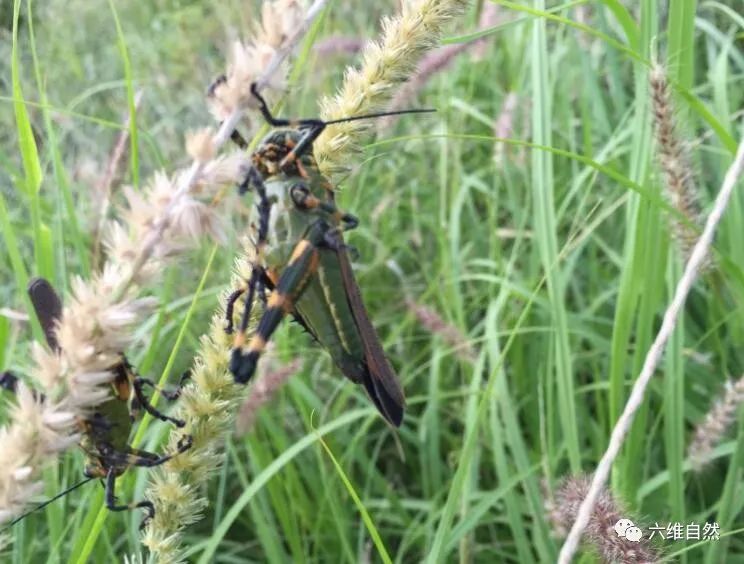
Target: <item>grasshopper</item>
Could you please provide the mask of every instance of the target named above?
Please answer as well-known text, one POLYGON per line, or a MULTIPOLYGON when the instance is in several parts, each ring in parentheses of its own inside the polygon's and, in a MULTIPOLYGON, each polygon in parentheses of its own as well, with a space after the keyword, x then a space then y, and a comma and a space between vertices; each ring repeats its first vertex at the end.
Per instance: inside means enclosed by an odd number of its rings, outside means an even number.
MULTIPOLYGON (((184 421, 164 415, 152 405, 142 389, 147 386, 157 389, 166 399, 173 400, 177 399, 187 374, 182 377, 177 389, 173 391, 162 390, 152 381, 137 375, 122 353, 120 359, 110 370, 116 375, 111 384, 113 396, 97 407, 95 411, 79 421, 78 425, 82 436, 80 445, 86 457, 84 473, 86 479, 12 521, 8 527, 21 520, 28 514, 41 508, 76 488, 95 478, 104 480, 106 507, 112 511, 123 511, 142 507, 146 512, 142 527, 154 516, 154 505, 148 500, 119 505, 115 495, 116 479, 131 467, 154 467, 162 464, 191 447, 192 438, 189 434, 182 437, 174 454, 160 455, 131 447, 128 442, 137 412, 141 408, 158 419, 169 422, 182 429, 185 425, 184 421)), ((54 350, 60 350, 56 337, 56 325, 62 314, 62 305, 59 296, 49 282, 42 278, 35 278, 29 284, 28 293, 48 345, 54 350)), ((4 372, 0 378, 0 386, 13 392, 18 378, 10 372, 4 372)), ((43 401, 44 397, 36 396, 43 401)))
POLYGON ((282 119, 274 117, 254 84, 251 88, 264 118, 274 129, 259 144, 252 156, 252 163, 238 189, 241 195, 250 190, 255 192, 257 199, 251 220, 255 236, 256 258, 248 284, 229 295, 226 310, 226 331, 233 332, 233 311, 236 300, 247 292, 239 328, 235 335, 229 366, 237 382, 245 383, 253 376, 259 358, 267 342, 285 315, 292 315, 330 355, 341 372, 353 382, 363 385, 374 404, 386 420, 397 427, 402 423, 405 404, 403 391, 385 355, 374 327, 370 321, 351 267, 342 232, 355 228, 359 222, 356 217, 339 209, 335 202, 333 186, 320 172, 313 155, 313 143, 327 125, 394 114, 433 111, 419 110, 373 114, 326 122, 319 119, 282 119), (253 337, 247 344, 245 335, 256 295, 265 301, 265 307, 253 337))

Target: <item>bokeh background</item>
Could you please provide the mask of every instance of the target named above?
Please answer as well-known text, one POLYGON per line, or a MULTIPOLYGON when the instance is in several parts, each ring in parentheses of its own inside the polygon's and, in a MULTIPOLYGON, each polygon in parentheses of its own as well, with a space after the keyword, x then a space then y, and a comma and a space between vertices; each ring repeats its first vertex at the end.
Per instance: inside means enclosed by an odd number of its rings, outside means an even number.
MULTIPOLYGON (((447 35, 443 62, 400 99, 401 107, 433 107, 438 112, 379 124, 341 183, 340 203, 362 220, 347 240, 360 251, 355 267, 366 304, 409 398, 405 423, 398 432, 385 425, 361 390, 346 381, 296 324, 286 323, 277 333, 272 361, 280 366, 300 359, 296 375, 260 409, 248 431, 225 437, 225 465, 209 484, 205 518, 186 531, 191 562, 382 562, 341 475, 318 440, 317 428, 337 423, 323 438, 362 501, 394 562, 546 562, 555 560, 559 545, 544 502, 562 478, 595 468, 681 271, 680 249, 671 232, 653 140, 646 63, 654 53, 667 67, 701 208, 708 210, 740 136, 744 67, 744 3, 737 1, 474 2, 447 35)), ((137 114, 139 182, 161 167, 170 171, 189 162, 182 147, 185 131, 212 123, 204 99, 208 84, 222 71, 231 41, 249 36, 259 3, 238 0, 115 2, 76 0, 22 3, 17 48, 19 74, 44 172, 37 203, 43 230, 33 230, 11 95, 12 1, 1 2, 0 14, 0 369, 27 370, 31 331, 15 313, 26 313, 18 265, 67 289, 73 276, 90 273, 100 185, 127 112, 127 85, 143 93, 137 114)), ((716 239, 713 267, 697 283, 612 474, 612 490, 637 523, 719 522, 723 539, 704 543, 665 540, 657 545, 672 562, 744 562, 744 485, 744 419, 739 417, 702 472, 692 472, 686 450, 692 432, 729 381, 744 370, 744 194, 736 193, 716 239)), ((194 295, 214 246, 210 241, 164 274, 165 284, 149 290, 162 304, 128 355, 141 374, 159 378, 181 331, 185 336, 170 370, 174 378, 188 368, 229 277, 252 202, 230 191, 220 203, 229 242, 218 250, 201 293, 194 295)), ((90 535, 103 492, 93 482, 15 526, 0 559, 14 563, 115 561, 141 553, 138 512, 108 515, 100 533, 90 535)), ((363 2, 332 2, 305 44, 281 113, 294 116, 317 116, 320 97, 335 94, 346 66, 359 62, 359 40, 377 37, 380 17, 397 11, 397 1, 363 2)), ((74 450, 44 475, 49 495, 80 479, 83 457, 74 450)), ((121 482, 120 500, 142 497, 148 471, 136 470, 121 482)), ((112 190, 113 206, 123 200, 118 186, 133 181, 131 154, 125 157, 112 190)), ((169 428, 152 422, 144 446, 157 451, 169 428)), ((589 548, 582 562, 598 560, 589 548)))

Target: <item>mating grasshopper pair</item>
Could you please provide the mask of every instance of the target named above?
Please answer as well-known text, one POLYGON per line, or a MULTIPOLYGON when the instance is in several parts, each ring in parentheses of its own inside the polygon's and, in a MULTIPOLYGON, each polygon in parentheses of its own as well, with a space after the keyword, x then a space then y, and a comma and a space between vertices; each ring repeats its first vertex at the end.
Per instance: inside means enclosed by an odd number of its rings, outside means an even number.
MULTIPOLYGON (((143 390, 146 386, 159 389, 151 380, 136 375, 123 353, 120 360, 108 370, 116 375, 111 382, 112 396, 78 423, 81 436, 80 445, 86 456, 85 479, 31 511, 35 511, 93 479, 104 479, 106 508, 113 511, 123 511, 141 507, 146 513, 142 526, 155 515, 152 502, 146 500, 119 505, 115 495, 116 480, 130 467, 152 467, 160 465, 191 447, 192 437, 186 434, 180 439, 175 454, 159 455, 129 446, 129 439, 136 415, 140 408, 158 419, 169 422, 182 429, 186 422, 163 414, 152 405, 143 390)), ((55 350, 60 349, 55 334, 56 324, 62 313, 62 305, 59 296, 49 282, 41 278, 36 278, 29 284, 28 293, 49 347, 55 350)), ((11 391, 15 391, 17 376, 5 371, 0 378, 0 386, 11 391)), ((175 391, 159 390, 166 399, 173 400, 177 399, 186 374, 175 391)), ((27 513, 12 521, 9 526, 26 517, 27 513)), ((42 397, 37 397, 41 402, 46 400, 42 397)))

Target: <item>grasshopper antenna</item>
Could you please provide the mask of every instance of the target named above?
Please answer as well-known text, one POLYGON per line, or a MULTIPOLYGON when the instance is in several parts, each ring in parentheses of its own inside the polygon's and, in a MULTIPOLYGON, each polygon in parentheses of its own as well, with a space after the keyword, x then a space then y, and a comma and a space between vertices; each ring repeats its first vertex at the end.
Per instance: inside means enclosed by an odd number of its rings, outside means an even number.
POLYGON ((11 527, 33 513, 44 508, 58 499, 64 496, 94 479, 94 477, 88 477, 63 491, 46 501, 40 504, 11 521, 7 526, 0 530, 0 533, 4 532, 11 527))
POLYGON ((294 119, 287 119, 277 118, 272 115, 267 103, 258 90, 256 83, 251 84, 251 93, 257 100, 259 104, 259 109, 265 119, 270 125, 275 126, 308 127, 317 129, 319 133, 324 127, 328 125, 395 115, 436 112, 436 109, 414 109, 379 112, 327 121, 324 121, 316 118, 294 119))
POLYGON ((438 111, 432 108, 426 108, 424 109, 413 109, 390 111, 366 114, 364 115, 350 117, 322 122, 326 125, 329 125, 367 119, 398 115, 410 114, 431 113, 438 111))

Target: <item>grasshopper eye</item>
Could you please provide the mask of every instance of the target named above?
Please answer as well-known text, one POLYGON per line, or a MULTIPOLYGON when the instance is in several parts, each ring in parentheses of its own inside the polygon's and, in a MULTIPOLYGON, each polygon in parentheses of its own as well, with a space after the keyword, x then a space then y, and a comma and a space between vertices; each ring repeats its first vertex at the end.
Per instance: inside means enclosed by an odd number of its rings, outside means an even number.
POLYGON ((296 207, 303 209, 308 209, 307 201, 310 194, 309 190, 304 185, 300 184, 296 184, 290 188, 290 195, 296 207))

